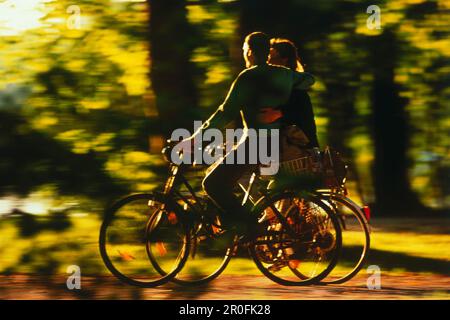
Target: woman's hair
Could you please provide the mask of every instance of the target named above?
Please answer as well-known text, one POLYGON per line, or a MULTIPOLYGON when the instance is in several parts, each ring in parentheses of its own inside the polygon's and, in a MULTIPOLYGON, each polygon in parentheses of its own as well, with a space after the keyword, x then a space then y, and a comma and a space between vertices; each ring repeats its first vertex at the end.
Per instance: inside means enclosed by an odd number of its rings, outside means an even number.
POLYGON ((271 47, 276 50, 280 57, 287 60, 287 67, 293 70, 298 71, 305 71, 299 57, 297 49, 293 42, 287 39, 281 38, 272 38, 270 41, 271 47))

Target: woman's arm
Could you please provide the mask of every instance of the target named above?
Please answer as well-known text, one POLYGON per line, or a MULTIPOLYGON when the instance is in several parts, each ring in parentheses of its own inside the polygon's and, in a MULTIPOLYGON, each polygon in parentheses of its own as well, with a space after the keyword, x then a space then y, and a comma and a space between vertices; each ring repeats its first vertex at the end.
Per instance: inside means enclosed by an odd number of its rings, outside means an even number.
POLYGON ((294 76, 293 85, 293 89, 300 89, 305 90, 311 87, 315 82, 314 76, 312 74, 305 72, 299 72, 293 71, 294 76))

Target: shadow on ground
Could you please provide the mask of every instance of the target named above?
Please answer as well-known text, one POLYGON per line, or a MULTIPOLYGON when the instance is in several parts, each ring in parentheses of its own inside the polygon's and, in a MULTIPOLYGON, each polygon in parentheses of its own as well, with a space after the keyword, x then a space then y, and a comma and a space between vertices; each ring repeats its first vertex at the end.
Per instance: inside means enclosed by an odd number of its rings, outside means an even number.
POLYGON ((368 261, 369 264, 378 265, 383 270, 390 270, 399 269, 406 270, 410 272, 427 272, 450 276, 450 261, 429 258, 417 257, 402 253, 398 253, 387 251, 371 249, 369 254, 368 261))

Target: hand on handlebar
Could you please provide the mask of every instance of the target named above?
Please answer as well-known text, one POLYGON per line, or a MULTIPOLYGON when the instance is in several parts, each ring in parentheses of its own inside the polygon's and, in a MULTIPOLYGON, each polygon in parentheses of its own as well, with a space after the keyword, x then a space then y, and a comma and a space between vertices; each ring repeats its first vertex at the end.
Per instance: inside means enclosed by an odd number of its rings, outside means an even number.
POLYGON ((182 158, 190 157, 193 153, 194 144, 192 139, 187 139, 179 141, 168 140, 167 145, 163 148, 162 153, 166 161, 179 164, 182 158))

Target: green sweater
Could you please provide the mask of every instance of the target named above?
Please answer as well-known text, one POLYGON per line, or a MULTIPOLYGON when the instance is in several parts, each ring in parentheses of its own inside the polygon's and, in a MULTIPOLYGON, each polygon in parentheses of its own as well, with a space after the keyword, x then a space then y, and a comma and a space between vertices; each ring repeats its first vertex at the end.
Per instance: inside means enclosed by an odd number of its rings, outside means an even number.
POLYGON ((242 71, 234 81, 225 100, 205 123, 202 130, 208 127, 222 129, 226 124, 243 116, 248 128, 253 128, 257 129, 266 128, 273 128, 273 126, 260 123, 257 118, 261 108, 270 107, 277 107, 287 103, 293 89, 307 89, 316 82, 311 74, 304 72, 296 72, 284 67, 267 64, 257 65, 242 71))

